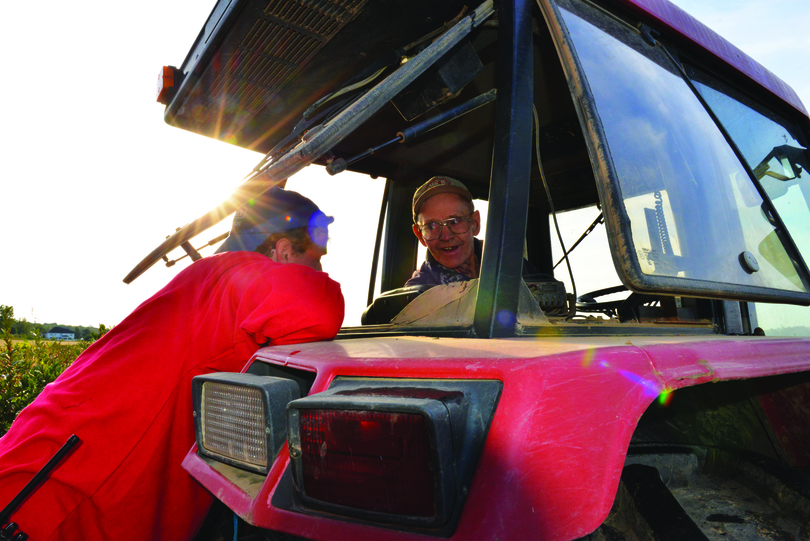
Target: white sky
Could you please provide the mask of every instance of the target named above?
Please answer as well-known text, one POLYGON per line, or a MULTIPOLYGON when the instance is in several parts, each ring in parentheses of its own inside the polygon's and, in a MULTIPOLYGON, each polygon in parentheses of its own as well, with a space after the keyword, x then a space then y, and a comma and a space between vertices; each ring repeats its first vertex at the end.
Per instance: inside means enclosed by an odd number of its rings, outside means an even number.
MULTIPOLYGON (((145 0, 132 4, 93 0, 71 3, 46 0, 39 2, 4 2, 0 28, 0 48, 3 52, 4 84, 0 85, 4 122, 0 137, 0 227, 4 240, 0 257, 0 303, 14 306, 16 316, 35 321, 80 325, 115 324, 174 276, 182 264, 170 269, 157 265, 128 287, 121 281, 131 268, 175 229, 205 212, 226 198, 259 159, 260 155, 167 126, 162 119, 163 107, 155 102, 155 81, 161 65, 180 65, 215 2, 178 0, 145 0)), ((794 88, 808 107, 810 103, 810 4, 805 0, 734 1, 676 0, 678 4, 765 65, 794 88)), ((348 202, 373 217, 332 229, 331 253, 323 262, 331 275, 343 283, 359 273, 367 277, 369 263, 353 248, 373 237, 379 207, 357 202, 356 193, 348 202)), ((333 179, 313 166, 304 173, 324 178, 310 194, 328 214, 345 204, 344 176, 333 179)), ((348 300, 351 313, 365 304, 365 293, 348 300)), ((383 180, 368 180, 362 189, 379 194, 383 180)), ((200 245, 222 232, 222 228, 204 234, 193 244, 200 245)))

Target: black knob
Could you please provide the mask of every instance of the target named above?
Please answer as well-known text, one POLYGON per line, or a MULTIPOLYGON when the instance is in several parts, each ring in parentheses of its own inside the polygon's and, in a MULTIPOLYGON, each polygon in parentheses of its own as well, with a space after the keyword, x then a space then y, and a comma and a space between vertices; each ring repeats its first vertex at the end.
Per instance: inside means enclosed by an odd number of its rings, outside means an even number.
POLYGON ((758 271, 760 267, 757 260, 753 254, 747 251, 742 251, 744 252, 740 253, 738 258, 741 265, 746 273, 751 274, 758 271))

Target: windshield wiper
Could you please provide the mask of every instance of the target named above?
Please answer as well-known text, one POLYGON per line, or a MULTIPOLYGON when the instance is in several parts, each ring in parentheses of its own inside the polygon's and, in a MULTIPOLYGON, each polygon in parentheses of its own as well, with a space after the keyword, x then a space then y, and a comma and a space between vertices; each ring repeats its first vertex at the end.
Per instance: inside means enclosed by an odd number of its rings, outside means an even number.
POLYGON ((556 268, 584 239, 584 238, 594 230, 596 226, 604 222, 604 216, 602 211, 592 223, 573 245, 564 254, 557 263, 553 266, 552 270, 556 268))

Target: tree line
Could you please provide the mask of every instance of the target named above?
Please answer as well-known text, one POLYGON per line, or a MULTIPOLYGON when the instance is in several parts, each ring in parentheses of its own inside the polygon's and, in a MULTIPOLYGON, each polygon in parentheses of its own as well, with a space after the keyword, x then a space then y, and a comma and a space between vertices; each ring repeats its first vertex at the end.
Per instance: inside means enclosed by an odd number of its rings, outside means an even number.
POLYGON ((96 339, 105 332, 108 328, 102 324, 97 327, 85 326, 67 325, 59 323, 42 323, 30 322, 23 318, 14 318, 13 307, 4 305, 0 305, 0 325, 3 328, 9 327, 11 337, 22 339, 32 339, 36 336, 42 337, 54 327, 58 326, 72 330, 76 340, 92 341, 96 339), (9 323, 5 323, 8 319, 9 323))

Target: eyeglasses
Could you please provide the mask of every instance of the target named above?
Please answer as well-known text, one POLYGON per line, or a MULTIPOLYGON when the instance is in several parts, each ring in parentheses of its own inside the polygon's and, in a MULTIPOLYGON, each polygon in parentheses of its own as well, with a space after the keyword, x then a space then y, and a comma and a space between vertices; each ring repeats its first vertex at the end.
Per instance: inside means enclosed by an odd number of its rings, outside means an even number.
POLYGON ((452 234, 461 234, 466 233, 469 229, 473 218, 467 217, 465 218, 451 218, 446 220, 418 225, 419 230, 420 230, 425 241, 431 241, 437 239, 441 235, 442 227, 446 225, 452 234))

